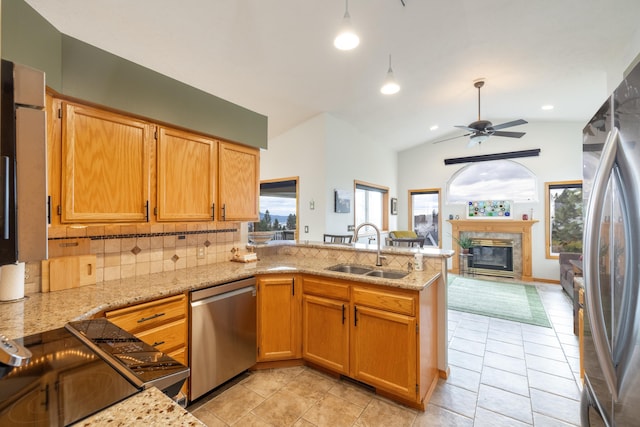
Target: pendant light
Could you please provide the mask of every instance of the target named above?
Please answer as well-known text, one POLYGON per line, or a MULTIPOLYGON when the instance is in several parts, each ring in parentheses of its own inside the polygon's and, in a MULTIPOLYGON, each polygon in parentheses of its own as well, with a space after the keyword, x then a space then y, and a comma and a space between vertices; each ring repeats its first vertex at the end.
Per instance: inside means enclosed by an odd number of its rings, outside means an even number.
POLYGON ((386 78, 380 90, 381 94, 389 95, 397 93, 401 89, 395 78, 393 72, 391 64, 391 55, 389 55, 389 66, 386 78))
POLYGON ((341 28, 338 34, 334 40, 334 45, 337 49, 344 50, 351 50, 355 48, 359 45, 359 38, 351 26, 350 17, 348 10, 348 0, 346 0, 345 12, 342 23, 341 28))

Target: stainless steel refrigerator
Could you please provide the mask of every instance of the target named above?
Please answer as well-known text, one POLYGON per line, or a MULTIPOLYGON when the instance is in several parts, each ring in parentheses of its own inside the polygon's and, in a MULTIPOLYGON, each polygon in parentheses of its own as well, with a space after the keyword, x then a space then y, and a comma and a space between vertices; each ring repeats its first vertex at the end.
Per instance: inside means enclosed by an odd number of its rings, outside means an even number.
POLYGON ((584 330, 584 382, 581 410, 582 426, 640 426, 640 315, 639 292, 640 268, 640 67, 635 67, 585 126, 583 133, 583 195, 585 204, 584 241, 584 271, 585 297, 584 330))
POLYGON ((47 192, 47 162, 45 96, 45 76, 43 72, 2 59, 0 71, 0 259, 0 265, 47 259, 47 226, 50 217, 47 192))

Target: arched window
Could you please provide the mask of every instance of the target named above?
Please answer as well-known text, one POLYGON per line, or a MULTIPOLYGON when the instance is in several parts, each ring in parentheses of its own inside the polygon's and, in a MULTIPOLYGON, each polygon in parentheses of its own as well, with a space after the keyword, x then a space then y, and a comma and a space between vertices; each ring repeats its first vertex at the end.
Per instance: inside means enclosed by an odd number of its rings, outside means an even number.
POLYGON ((524 166, 511 160, 497 160, 493 161, 481 162, 469 164, 453 174, 447 184, 447 203, 466 203, 473 200, 510 200, 516 202, 534 202, 538 200, 537 179, 534 173, 524 166))

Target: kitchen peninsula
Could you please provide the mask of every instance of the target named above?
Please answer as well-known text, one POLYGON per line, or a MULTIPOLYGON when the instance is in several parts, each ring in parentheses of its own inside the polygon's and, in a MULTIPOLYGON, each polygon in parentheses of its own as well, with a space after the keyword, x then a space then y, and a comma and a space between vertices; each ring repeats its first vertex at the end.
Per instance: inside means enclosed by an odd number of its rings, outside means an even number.
MULTIPOLYGON (((387 259, 382 270, 401 270, 409 272, 403 279, 388 279, 327 270, 337 264, 356 264, 370 266, 375 265, 376 251, 374 246, 365 244, 337 245, 309 242, 275 242, 255 247, 260 261, 247 263, 226 262, 127 279, 108 281, 79 288, 47 293, 31 294, 24 300, 3 305, 0 317, 6 335, 15 338, 60 327, 69 321, 102 316, 105 311, 192 291, 198 289, 252 276, 266 279, 289 275, 296 276, 303 284, 312 283, 316 297, 323 284, 350 283, 350 303, 359 313, 353 317, 381 313, 380 304, 395 319, 402 315, 412 321, 406 325, 414 327, 414 375, 417 379, 413 398, 398 398, 401 402, 423 409, 439 377, 446 377, 448 371, 446 349, 447 338, 446 295, 447 259, 453 255, 452 251, 428 249, 388 247, 382 250, 387 259), (419 251, 425 256, 424 271, 409 270, 414 253, 419 251), (414 295, 412 299, 402 298, 397 306, 379 302, 387 296, 401 293, 414 295), (423 333, 428 334, 428 339, 423 339, 423 333)), ((402 394, 391 387, 385 394, 396 395, 402 394)), ((366 316, 361 322, 366 325, 366 316)))

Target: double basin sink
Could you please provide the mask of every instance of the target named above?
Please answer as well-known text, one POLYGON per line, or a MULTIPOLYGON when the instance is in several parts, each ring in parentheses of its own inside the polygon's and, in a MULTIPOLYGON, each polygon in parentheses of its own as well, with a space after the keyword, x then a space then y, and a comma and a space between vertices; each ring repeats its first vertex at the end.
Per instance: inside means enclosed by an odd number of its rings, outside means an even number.
POLYGON ((390 279, 402 279, 410 273, 397 270, 380 270, 360 265, 348 264, 339 264, 328 268, 327 270, 357 275, 390 279))

